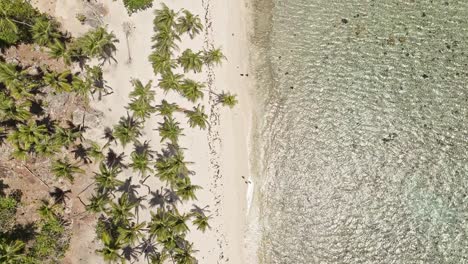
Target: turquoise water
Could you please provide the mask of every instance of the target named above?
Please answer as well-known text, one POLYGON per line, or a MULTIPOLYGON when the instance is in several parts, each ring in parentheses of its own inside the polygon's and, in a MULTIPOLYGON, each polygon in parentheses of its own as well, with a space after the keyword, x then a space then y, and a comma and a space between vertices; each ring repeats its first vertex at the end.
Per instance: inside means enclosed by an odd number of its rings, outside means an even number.
POLYGON ((257 74, 259 94, 264 98, 266 115, 257 137, 258 159, 257 199, 261 235, 258 257, 261 263, 468 263, 468 1, 376 0, 273 0, 271 27, 261 26, 270 33, 258 36, 267 38, 269 44, 261 53, 257 74))

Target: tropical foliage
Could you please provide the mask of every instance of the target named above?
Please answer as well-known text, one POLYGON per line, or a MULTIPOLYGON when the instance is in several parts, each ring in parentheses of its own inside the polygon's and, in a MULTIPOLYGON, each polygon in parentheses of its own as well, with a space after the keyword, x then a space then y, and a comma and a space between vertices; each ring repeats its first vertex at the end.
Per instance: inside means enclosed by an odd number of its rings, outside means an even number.
POLYGON ((2 0, 0 3, 0 47, 13 45, 22 42, 31 42, 32 38, 31 29, 36 19, 47 19, 47 17, 41 14, 27 1, 21 0, 2 0))
POLYGON ((193 15, 190 11, 186 10, 182 11, 184 15, 179 17, 177 21, 176 27, 179 34, 187 33, 190 37, 192 40, 197 35, 203 30, 203 26, 201 22, 201 20, 198 15, 193 15))
POLYGON ((208 123, 208 117, 205 113, 204 106, 199 105, 195 107, 194 106, 192 110, 185 111, 186 116, 187 116, 190 127, 199 127, 200 129, 204 129, 207 127, 208 123))
POLYGON ((181 55, 178 59, 178 63, 180 64, 184 71, 186 73, 192 70, 194 73, 198 73, 202 71, 203 61, 202 53, 200 52, 194 52, 190 49, 186 49, 181 55))
POLYGON ((226 106, 232 108, 238 103, 237 96, 229 93, 222 93, 219 97, 218 101, 224 106, 226 106))
POLYGON ((84 55, 89 57, 101 59, 103 63, 111 59, 115 61, 113 56, 116 51, 115 43, 119 42, 115 35, 111 31, 111 33, 107 32, 105 28, 100 27, 88 32, 83 36, 77 39, 76 41, 78 48, 82 51, 84 55))
POLYGON ((217 49, 205 50, 203 53, 203 58, 202 58, 205 64, 210 65, 220 65, 224 59, 226 59, 220 48, 217 49))
POLYGON ((118 124, 114 126, 114 134, 115 138, 117 138, 123 146, 125 146, 129 143, 134 141, 141 135, 142 123, 132 116, 128 115, 125 117, 121 117, 121 118, 118 124))
MULTIPOLYGON (((83 166, 98 164, 90 190, 94 190, 88 201, 82 201, 87 211, 99 215, 96 227, 97 238, 101 241, 101 247, 96 251, 108 262, 132 262, 143 258, 152 263, 166 263, 170 261, 179 264, 197 263, 193 244, 186 239, 189 229, 193 227, 203 232, 210 229, 209 221, 211 217, 198 207, 189 212, 182 210, 180 204, 197 200, 196 192, 202 187, 192 183, 194 172, 189 169, 191 162, 186 160, 183 148, 179 145, 183 130, 181 123, 192 128, 206 129, 209 124, 203 100, 205 93, 213 94, 212 88, 197 80, 193 74, 188 78, 181 73, 200 73, 204 66, 209 69, 226 59, 220 49, 197 51, 188 48, 176 56, 183 34, 193 39, 203 31, 202 19, 187 10, 174 11, 165 5, 155 11, 153 43, 153 51, 148 58, 159 81, 154 87, 151 81, 144 83, 137 79, 130 80, 134 90, 129 95, 130 101, 126 107, 128 111, 114 126, 105 130, 104 139, 108 142, 102 146, 84 138, 86 128, 84 124, 76 125, 63 118, 53 119, 63 113, 51 115, 50 107, 43 103, 46 93, 67 97, 67 102, 87 102, 96 95, 98 99, 113 92, 103 78, 102 63, 114 60, 118 40, 114 34, 99 26, 76 39, 61 33, 57 22, 40 13, 23 0, 6 0, 0 2, 0 46, 7 46, 23 42, 40 44, 52 58, 65 62, 68 66, 58 71, 43 66, 34 74, 25 66, 0 62, 0 140, 5 137, 14 157, 23 159, 47 157, 50 162, 50 174, 71 183, 81 174, 85 175, 83 166), (142 140, 145 121, 154 116, 159 122, 155 128, 158 132, 162 143, 161 150, 155 151, 149 141, 142 140), (162 98, 172 90, 187 99, 181 107, 162 98), (140 222, 138 213, 149 205, 155 209, 149 222, 140 222), (111 148, 125 149, 128 144, 134 145, 130 153, 116 152, 111 148), (145 184, 145 180, 155 178, 159 181, 158 189, 153 190, 154 182, 145 184), (99 59, 102 65, 88 65, 89 59, 99 59), (161 96, 161 100, 156 100, 156 89, 161 89, 161 96), (148 187, 148 194, 141 193, 141 186, 148 187), (138 176, 139 184, 134 180, 133 176, 138 176), (128 174, 125 180, 123 171, 128 174)), ((66 191, 56 189, 50 193, 54 200, 45 199, 37 210, 41 220, 35 223, 34 238, 27 243, 19 239, 3 238, 6 233, 0 229, 0 263, 60 263, 68 244, 69 237, 64 209, 66 191)), ((0 225, 10 230, 16 225, 10 220, 20 204, 17 200, 0 196, 0 225)), ((153 0, 123 0, 130 14, 151 6, 153 0)), ((218 94, 218 103, 232 107, 237 103, 236 96, 228 93, 218 94)))
POLYGON ((29 263, 33 264, 40 263, 57 263, 64 255, 69 243, 69 232, 65 228, 61 213, 62 209, 62 205, 49 203, 48 200, 43 201, 38 211, 40 217, 39 221, 30 223, 25 225, 16 222, 15 215, 17 208, 21 206, 21 192, 18 190, 12 190, 8 196, 4 193, 0 194, 0 263, 12 264, 29 263))
POLYGON ((131 101, 129 104, 128 109, 132 111, 134 117, 139 119, 143 121, 151 116, 151 114, 156 112, 156 108, 152 105, 154 101, 155 97, 155 92, 153 91, 151 86, 152 82, 150 81, 144 86, 139 79, 134 79, 132 82, 134 89, 130 94, 131 101))
POLYGON ((67 179, 71 182, 75 181, 74 180, 74 176, 77 174, 85 172, 77 166, 69 162, 68 158, 64 160, 60 159, 53 162, 51 170, 57 178, 63 178, 67 179))
POLYGON ((123 0, 123 2, 129 14, 131 14, 139 11, 144 10, 151 7, 153 2, 153 0, 123 0))
POLYGON ((58 41, 61 37, 61 33, 58 31, 58 27, 59 27, 58 23, 53 20, 49 20, 44 18, 38 18, 35 22, 31 29, 32 37, 35 43, 36 43, 42 46, 46 46, 53 43, 58 41))

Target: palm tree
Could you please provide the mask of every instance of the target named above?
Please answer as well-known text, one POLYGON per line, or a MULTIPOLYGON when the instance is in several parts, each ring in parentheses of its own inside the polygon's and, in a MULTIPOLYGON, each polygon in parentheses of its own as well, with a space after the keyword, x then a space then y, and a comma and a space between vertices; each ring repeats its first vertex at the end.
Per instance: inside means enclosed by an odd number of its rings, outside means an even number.
POLYGON ((115 138, 117 138, 124 147, 129 143, 136 140, 141 134, 142 125, 141 121, 136 120, 133 116, 129 116, 128 112, 126 117, 121 117, 119 122, 118 125, 114 125, 114 134, 115 138))
POLYGON ((128 95, 132 98, 144 98, 149 100, 153 100, 155 96, 155 92, 151 89, 152 85, 152 81, 150 81, 145 85, 143 85, 141 81, 137 79, 132 79, 131 82, 134 88, 134 90, 128 95))
POLYGON ((0 120, 6 121, 8 120, 12 120, 20 122, 23 122, 31 118, 31 114, 29 108, 32 106, 30 101, 19 102, 15 102, 13 99, 2 92, 0 92, 0 120))
POLYGON ((16 65, 8 63, 0 62, 0 83, 2 83, 6 86, 8 87, 13 83, 23 78, 21 72, 16 70, 16 65))
POLYGON ((151 220, 147 225, 148 230, 149 228, 149 233, 152 238, 156 237, 159 240, 163 240, 170 236, 171 234, 171 216, 169 213, 164 210, 160 208, 158 208, 156 214, 152 211, 150 211, 151 216, 151 220))
POLYGON ((177 67, 176 61, 171 58, 170 54, 164 54, 157 52, 159 51, 154 51, 154 52, 150 54, 149 59, 152 65, 154 73, 157 74, 161 74, 170 71, 175 68, 177 67))
POLYGON ((128 109, 132 111, 134 117, 139 119, 143 121, 150 117, 152 113, 156 113, 156 109, 155 107, 151 105, 150 101, 149 101, 144 98, 139 98, 137 99, 132 99, 127 108, 128 109))
POLYGON ((107 192, 106 192, 95 195, 93 194, 89 200, 91 202, 87 205, 86 206, 86 210, 95 213, 99 213, 104 212, 106 211, 111 200, 107 192))
POLYGON ((162 72, 162 76, 159 80, 158 86, 166 93, 171 90, 178 91, 180 91, 181 83, 181 82, 183 75, 181 74, 175 74, 171 71, 167 71, 163 73, 162 72))
POLYGON ((152 38, 152 40, 155 44, 152 46, 158 53, 166 55, 172 55, 172 50, 177 50, 178 48, 176 41, 180 41, 180 37, 175 33, 171 27, 168 27, 164 25, 165 26, 160 26, 157 32, 152 38))
POLYGON ((197 251, 192 249, 193 247, 193 243, 189 243, 189 242, 184 240, 181 244, 183 245, 180 247, 175 248, 175 252, 174 259, 175 260, 177 264, 196 264, 197 260, 192 256, 197 251))
POLYGON ((13 144, 18 146, 27 151, 28 151, 35 145, 40 143, 47 135, 48 131, 45 125, 37 125, 37 123, 31 120, 26 124, 22 124, 18 125, 17 130, 10 134, 7 140, 13 144))
POLYGON ((183 96, 192 102, 195 102, 200 99, 203 98, 204 94, 202 90, 205 86, 204 84, 188 79, 184 79, 184 80, 181 86, 181 89, 183 96))
POLYGON ((42 219, 48 220, 52 220, 57 218, 57 212, 58 208, 57 204, 52 204, 47 200, 41 200, 41 205, 38 210, 38 212, 42 219))
POLYGON ((148 119, 152 113, 156 112, 156 108, 150 104, 154 101, 155 93, 151 88, 151 81, 144 85, 137 79, 131 81, 134 86, 134 90, 129 94, 132 100, 128 107, 133 112, 133 116, 140 119, 144 121, 147 117, 148 119))
POLYGON ((81 37, 77 41, 78 45, 82 50, 84 54, 88 56, 102 59, 103 63, 110 59, 116 60, 113 57, 113 55, 116 51, 115 43, 119 42, 115 35, 112 32, 108 33, 105 28, 101 27, 90 31, 81 37))
POLYGON ((65 178, 69 180, 69 181, 73 183, 74 179, 74 175, 78 173, 84 173, 84 170, 75 165, 70 163, 66 157, 64 160, 60 159, 57 160, 52 163, 52 165, 51 169, 54 174, 57 178, 65 178))
POLYGON ((177 104, 173 103, 169 103, 165 100, 163 99, 160 106, 159 104, 157 107, 157 108, 161 116, 170 117, 172 117, 172 114, 179 109, 179 106, 177 104))
POLYGON ((178 209, 174 209, 167 212, 170 216, 170 218, 169 222, 172 230, 177 234, 184 234, 189 231, 189 228, 186 223, 190 218, 190 214, 182 214, 182 215, 176 210, 178 209))
POLYGON ((16 81, 12 83, 7 87, 10 93, 10 96, 17 100, 20 100, 24 98, 31 99, 34 95, 34 91, 39 87, 39 83, 37 81, 25 78, 21 79, 19 79, 16 81))
POLYGON ((127 225, 130 223, 130 219, 134 217, 135 215, 130 211, 133 209, 137 206, 137 203, 134 203, 129 200, 128 194, 124 193, 125 194, 122 194, 117 203, 111 202, 111 207, 109 213, 112 217, 113 223, 119 225, 127 225))
POLYGON ((159 134, 161 137, 161 142, 167 139, 168 139, 174 144, 176 144, 179 136, 183 135, 182 132, 183 129, 179 127, 179 124, 174 118, 170 117, 164 117, 164 121, 163 123, 159 123, 160 127, 158 128, 159 134))
POLYGON ((86 53, 81 44, 82 40, 81 38, 80 38, 68 44, 66 51, 63 57, 64 61, 67 65, 71 65, 72 62, 78 62, 79 65, 81 69, 83 69, 90 55, 86 53))
POLYGON ((74 76, 73 75, 71 86, 72 84, 72 89, 75 93, 79 95, 84 99, 87 104, 89 100, 89 95, 91 91, 91 82, 88 80, 82 80, 81 78, 74 76))
POLYGON ((169 255, 165 252, 164 251, 160 253, 158 252, 153 253, 148 255, 149 263, 154 264, 162 264, 166 263, 166 262, 169 257, 169 255))
POLYGON ((27 76, 26 72, 21 70, 22 69, 17 69, 17 65, 13 64, 6 63, 0 62, 0 83, 2 83, 7 87, 9 91, 11 96, 15 99, 19 100, 25 97, 31 97, 34 95, 30 92, 38 87, 38 83, 33 80, 27 76))
POLYGON ((211 228, 208 222, 211 217, 212 216, 204 216, 206 215, 200 212, 196 212, 191 215, 195 217, 195 218, 192 222, 197 228, 199 230, 203 232, 207 231, 205 230, 207 229, 211 229, 211 228))
POLYGON ((195 193, 196 190, 201 189, 201 187, 196 185, 192 185, 190 181, 189 177, 186 177, 176 182, 176 194, 183 200, 197 200, 195 193))
POLYGON ((169 182, 171 186, 176 185, 177 181, 182 178, 187 177, 191 173, 187 167, 188 162, 185 161, 184 155, 182 150, 172 145, 168 145, 168 150, 163 155, 159 155, 155 166, 157 170, 157 175, 161 181, 165 181, 169 182))
POLYGON ((60 93, 65 92, 71 92, 72 90, 72 85, 70 84, 71 80, 71 73, 69 69, 61 73, 53 72, 46 73, 43 78, 44 83, 49 86, 53 88, 56 92, 60 93))
POLYGON ((54 128, 55 130, 54 139, 57 143, 62 145, 66 147, 67 149, 77 141, 78 139, 83 140, 83 132, 72 124, 72 126, 67 128, 64 128, 60 126, 56 125, 54 128))
POLYGON ((0 240, 0 263, 8 264, 12 264, 21 263, 25 256, 22 252, 25 247, 25 243, 19 240, 11 241, 8 243, 5 239, 1 239, 3 240, 0 240))
POLYGON ((57 59, 63 58, 65 63, 68 65, 71 64, 71 58, 66 55, 69 55, 66 48, 65 43, 64 43, 58 40, 54 40, 52 44, 51 42, 48 47, 49 47, 50 51, 49 50, 49 55, 53 58, 59 60, 57 59))
POLYGON ((207 118, 208 120, 208 117, 205 113, 205 107, 199 104, 197 107, 193 107, 193 110, 189 111, 185 111, 186 116, 188 117, 188 121, 189 125, 193 128, 197 126, 201 129, 206 129, 208 123, 207 118))
POLYGON ((181 67, 183 67, 184 72, 186 73, 190 71, 191 70, 193 70, 193 72, 197 73, 202 71, 203 64, 202 53, 200 52, 195 53, 190 49, 186 49, 178 59, 178 62, 181 67))
POLYGON ((103 72, 101 67, 97 66, 90 67, 87 65, 85 65, 86 75, 86 80, 91 83, 91 94, 93 95, 98 92, 98 100, 101 100, 103 95, 104 96, 112 93, 111 89, 108 85, 107 87, 106 82, 103 77, 103 72))
POLYGON ((132 222, 130 225, 126 226, 119 226, 117 230, 118 234, 119 234, 117 239, 121 242, 128 245, 132 246, 136 244, 140 239, 144 238, 143 229, 145 226, 146 228, 146 222, 141 222, 143 223, 136 224, 132 222))
POLYGON ((103 162, 101 162, 98 173, 95 172, 95 181, 97 185, 97 190, 102 193, 107 193, 105 192, 111 191, 115 189, 123 184, 123 181, 118 180, 117 177, 122 171, 120 167, 114 166, 116 167, 109 167, 103 162))
POLYGON ((218 102, 225 106, 232 108, 238 103, 237 96, 238 95, 233 95, 228 92, 228 93, 223 92, 218 98, 218 102))
POLYGON ((143 143, 137 142, 135 144, 135 149, 131 154, 131 158, 132 162, 129 166, 133 168, 134 171, 139 171, 140 175, 144 177, 148 171, 153 173, 153 169, 150 167, 151 161, 153 157, 153 151, 150 149, 148 141, 143 143))
POLYGON ((58 32, 58 23, 50 19, 38 18, 35 22, 31 29, 32 37, 35 43, 39 45, 44 46, 48 45, 58 40, 61 36, 60 32, 58 32))
POLYGON ((101 254, 106 262, 113 263, 117 263, 122 262, 125 260, 119 253, 119 252, 122 247, 122 246, 119 240, 115 239, 106 231, 104 231, 101 236, 101 240, 105 246, 101 249, 95 251, 101 254))
POLYGON ((160 9, 155 10, 155 18, 153 22, 155 29, 155 31, 162 27, 174 27, 177 14, 174 10, 169 9, 169 8, 166 4, 162 3, 162 8, 160 9))
POLYGON ((176 27, 179 34, 188 33, 191 39, 192 39, 203 30, 203 26, 201 22, 201 20, 198 15, 194 15, 190 12, 187 10, 183 10, 184 16, 178 17, 176 27))
POLYGON ((38 155, 43 155, 41 156, 49 157, 54 155, 59 152, 60 149, 62 145, 58 142, 49 136, 45 136, 39 143, 35 145, 35 150, 38 155))
POLYGON ((2 12, 0 16, 0 40, 6 44, 15 44, 19 39, 20 38, 19 29, 17 25, 13 20, 7 13, 6 10, 1 10, 2 12))
POLYGON ((226 58, 219 47, 218 49, 205 50, 203 53, 203 60, 205 64, 210 65, 220 65, 222 62, 222 60, 226 59, 226 58))
POLYGON ((88 149, 88 155, 93 158, 95 162, 100 161, 104 159, 104 155, 102 151, 102 149, 99 144, 93 141, 88 141, 88 142, 90 146, 88 149))

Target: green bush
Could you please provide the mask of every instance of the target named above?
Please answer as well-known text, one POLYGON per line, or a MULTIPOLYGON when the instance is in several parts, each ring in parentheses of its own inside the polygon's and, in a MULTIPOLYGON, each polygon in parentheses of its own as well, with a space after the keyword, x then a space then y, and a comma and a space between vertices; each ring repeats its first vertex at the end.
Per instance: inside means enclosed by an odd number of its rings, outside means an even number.
POLYGON ((46 17, 24 0, 0 0, 0 46, 9 46, 21 42, 28 42, 32 40, 30 30, 36 18, 46 17))
POLYGON ((53 263, 63 257, 69 245, 69 238, 63 225, 60 220, 56 218, 51 218, 53 219, 43 220, 40 225, 40 232, 37 234, 35 242, 31 250, 33 256, 38 259, 45 260, 51 260, 53 263))
POLYGON ((147 9, 148 8, 152 7, 152 4, 153 0, 123 0, 124 4, 127 9, 129 14, 132 14, 138 11, 147 9))
POLYGON ((0 233, 5 233, 9 231, 13 226, 15 223, 15 215, 18 205, 18 203, 14 198, 10 197, 0 197, 0 233))

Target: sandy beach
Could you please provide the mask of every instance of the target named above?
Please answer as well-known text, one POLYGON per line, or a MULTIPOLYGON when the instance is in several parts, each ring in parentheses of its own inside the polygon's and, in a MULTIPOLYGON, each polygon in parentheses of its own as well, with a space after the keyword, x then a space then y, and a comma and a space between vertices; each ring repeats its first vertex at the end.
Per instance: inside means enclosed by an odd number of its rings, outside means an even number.
MULTIPOLYGON (((197 194, 198 200, 194 203, 201 207, 207 207, 212 218, 210 224, 212 228, 204 233, 192 227, 188 237, 197 251, 196 256, 200 263, 253 263, 245 259, 245 236, 247 208, 246 193, 250 178, 249 167, 249 153, 250 131, 252 119, 252 96, 253 78, 250 74, 249 51, 250 7, 248 2, 223 0, 213 1, 192 1, 173 0, 163 2, 175 10, 185 8, 200 16, 206 27, 204 32, 193 40, 184 36, 179 47, 181 51, 189 47, 194 50, 198 50, 221 47, 228 60, 220 67, 205 67, 203 74, 187 75, 198 81, 206 82, 207 86, 203 103, 209 116, 210 127, 206 130, 193 129, 183 122, 184 136, 179 143, 185 150, 186 159, 192 163, 189 168, 196 173, 192 178, 192 182, 203 187, 197 194), (216 99, 213 93, 228 91, 238 95, 239 104, 233 109, 224 108, 214 103, 216 99)), ((101 1, 105 15, 101 18, 104 25, 118 37, 119 41, 115 58, 118 63, 105 64, 103 68, 106 82, 113 90, 113 94, 91 103, 92 108, 102 113, 103 118, 96 124, 85 124, 90 127, 87 137, 102 142, 103 129, 117 123, 120 117, 127 115, 125 107, 129 101, 128 95, 133 88, 129 80, 136 78, 145 83, 152 80, 154 87, 159 79, 154 74, 148 59, 152 45, 154 9, 161 7, 159 1, 150 9, 128 16, 121 1, 101 1), (128 39, 128 47, 122 24, 129 21, 134 28, 128 39), (132 59, 130 63, 128 50, 132 59)), ((89 222, 84 223, 85 219, 77 218, 73 226, 73 235, 70 249, 66 258, 66 263, 102 263, 101 258, 94 253, 96 247, 94 230, 89 222)), ((47 11, 55 8, 54 15, 71 34, 78 37, 89 27, 80 25, 74 16, 81 10, 92 11, 89 5, 79 1, 59 1, 54 4, 39 1, 38 5, 47 11)), ((153 149, 157 150, 161 148, 159 135, 154 129, 161 118, 154 116, 146 122, 142 141, 149 140, 153 149)), ((189 103, 175 93, 169 92, 166 96, 158 89, 156 96, 158 102, 164 98, 183 107, 189 107, 189 103)), ((155 177, 150 177, 146 182, 153 192, 162 186, 155 177)), ((151 208, 147 207, 139 212, 139 221, 149 220, 151 208)), ((138 190, 140 195, 151 197, 146 187, 142 186, 138 190)), ((132 176, 131 170, 124 170, 123 178, 132 176)), ((138 176, 133 176, 132 184, 140 185, 138 176)), ((187 210, 192 207, 192 203, 186 203, 187 210)), ((130 145, 125 152, 130 153, 130 145)))

